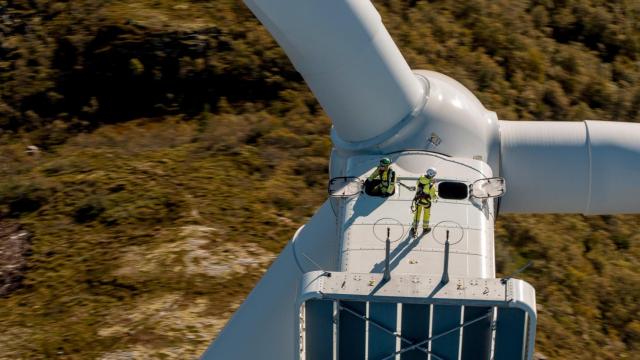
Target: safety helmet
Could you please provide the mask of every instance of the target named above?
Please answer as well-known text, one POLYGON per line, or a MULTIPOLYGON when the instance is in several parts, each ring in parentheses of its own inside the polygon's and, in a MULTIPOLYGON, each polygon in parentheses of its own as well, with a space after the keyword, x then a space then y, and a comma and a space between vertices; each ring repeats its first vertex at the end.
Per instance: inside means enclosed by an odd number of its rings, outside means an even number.
POLYGON ((387 166, 391 164, 391 160, 390 159, 385 157, 380 160, 380 166, 387 166))
POLYGON ((436 176, 437 172, 435 168, 428 168, 426 172, 426 177, 430 179, 432 179, 436 176))

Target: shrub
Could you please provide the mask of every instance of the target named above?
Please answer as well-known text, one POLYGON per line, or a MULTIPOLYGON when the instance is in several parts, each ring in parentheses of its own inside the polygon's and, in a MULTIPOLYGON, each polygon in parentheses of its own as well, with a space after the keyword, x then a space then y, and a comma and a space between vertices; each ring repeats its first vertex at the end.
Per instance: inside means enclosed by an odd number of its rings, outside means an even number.
POLYGON ((89 197, 79 203, 78 207, 74 210, 74 220, 78 223, 86 223, 94 220, 102 214, 106 209, 104 204, 101 198, 97 197, 89 197))
POLYGON ((0 204, 5 205, 8 209, 8 216, 13 217, 19 217, 36 211, 46 204, 53 192, 51 188, 39 181, 33 181, 29 182, 12 182, 0 185, 0 204))

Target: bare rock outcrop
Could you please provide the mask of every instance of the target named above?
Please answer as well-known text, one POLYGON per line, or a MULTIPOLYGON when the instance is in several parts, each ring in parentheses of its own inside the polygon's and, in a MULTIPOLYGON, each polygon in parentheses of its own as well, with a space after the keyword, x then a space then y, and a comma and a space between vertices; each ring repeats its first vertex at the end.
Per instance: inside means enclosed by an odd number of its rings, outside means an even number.
POLYGON ((12 221, 0 220, 0 297, 9 295, 12 292, 20 287, 25 273, 27 269, 27 259, 30 249, 30 240, 31 236, 29 232, 21 228, 20 225, 12 221))

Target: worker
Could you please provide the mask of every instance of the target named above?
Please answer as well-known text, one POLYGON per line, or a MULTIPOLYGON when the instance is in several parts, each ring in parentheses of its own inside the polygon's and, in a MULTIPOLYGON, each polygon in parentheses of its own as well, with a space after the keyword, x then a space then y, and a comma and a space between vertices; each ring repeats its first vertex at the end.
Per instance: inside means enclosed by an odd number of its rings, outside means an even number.
POLYGON ((436 201, 437 197, 437 192, 435 186, 435 181, 434 179, 437 173, 434 168, 429 168, 424 175, 420 176, 417 183, 416 190, 412 205, 412 210, 414 213, 414 217, 411 230, 413 236, 416 236, 421 213, 423 214, 423 234, 430 231, 429 222, 432 203, 436 201))
POLYGON ((391 167, 391 160, 385 157, 381 159, 378 166, 365 182, 365 192, 372 196, 378 196, 387 197, 393 195, 395 192, 395 187, 396 177, 395 172, 391 167))

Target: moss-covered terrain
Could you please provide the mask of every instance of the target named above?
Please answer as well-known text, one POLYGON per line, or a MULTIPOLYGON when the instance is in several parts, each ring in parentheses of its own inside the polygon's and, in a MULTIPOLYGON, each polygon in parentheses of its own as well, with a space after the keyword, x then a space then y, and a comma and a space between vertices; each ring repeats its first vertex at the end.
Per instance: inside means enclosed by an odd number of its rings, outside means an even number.
MULTIPOLYGON (((2 196, 7 217, 15 218, 33 237, 22 287, 1 300, 0 321, 8 331, 0 335, 1 353, 9 358, 48 358, 62 355, 80 358, 93 358, 120 351, 132 351, 136 358, 146 358, 145 353, 176 358, 195 357, 214 336, 298 226, 302 224, 323 200, 323 192, 312 187, 322 183, 330 144, 325 137, 312 135, 298 138, 301 144, 289 143, 292 133, 277 124, 281 121, 263 113, 247 115, 204 115, 197 120, 187 121, 173 118, 140 120, 102 127, 92 133, 75 136, 50 152, 27 155, 23 143, 3 144, 3 158, 11 161, 3 174, 2 196), (245 129, 254 119, 266 133, 262 136, 257 128, 245 129), (294 144, 297 148, 295 159, 287 152, 294 144), (315 175, 303 176, 310 169, 315 175)), ((317 132, 326 132, 329 124, 321 121, 317 132)))
MULTIPOLYGON (((196 358, 207 346, 294 232, 325 201, 330 122, 276 43, 238 0, 202 1, 138 0, 0 1, 0 263, 0 359, 65 359, 196 358)), ((387 26, 412 67, 437 70, 461 80, 503 119, 573 120, 592 119, 639 121, 640 117, 640 3, 632 1, 408 1, 374 1, 387 26)), ((537 351, 552 359, 640 359, 640 218, 636 216, 502 216, 498 222, 496 255, 499 274, 509 274, 532 259, 534 265, 521 276, 537 288, 539 307, 537 351)))

